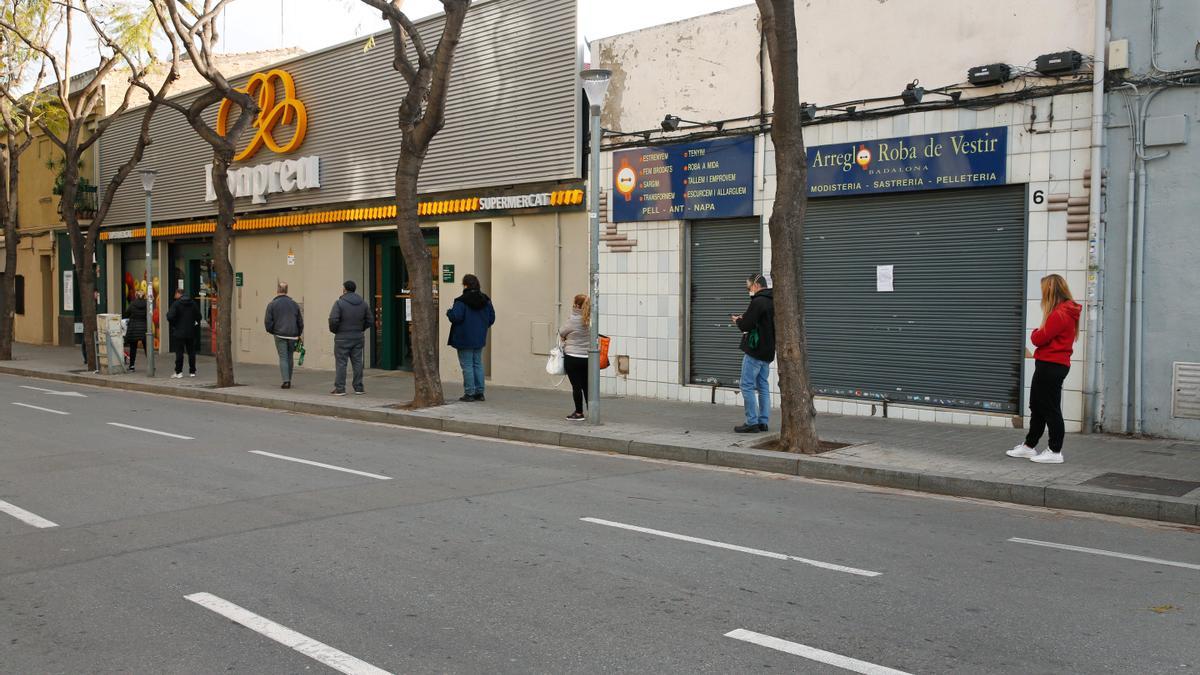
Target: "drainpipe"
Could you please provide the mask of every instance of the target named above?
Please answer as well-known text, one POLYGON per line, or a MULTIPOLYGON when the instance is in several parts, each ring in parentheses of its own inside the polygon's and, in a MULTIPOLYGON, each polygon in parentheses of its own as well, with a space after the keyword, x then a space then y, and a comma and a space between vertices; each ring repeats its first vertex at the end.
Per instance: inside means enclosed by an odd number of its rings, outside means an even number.
POLYGON ((1088 367, 1084 406, 1085 416, 1084 431, 1094 431, 1098 429, 1103 416, 1102 355, 1103 341, 1101 314, 1103 307, 1103 282, 1102 263, 1104 234, 1101 213, 1102 203, 1104 126, 1105 110, 1104 87, 1107 65, 1107 0, 1095 0, 1093 83, 1092 91, 1091 174, 1089 197, 1089 240, 1087 301, 1088 307, 1087 333, 1088 367))
POLYGON ((1133 321, 1135 354, 1133 361, 1134 366, 1133 383, 1133 433, 1140 435, 1143 431, 1143 401, 1144 347, 1143 343, 1144 323, 1143 283, 1144 275, 1144 249, 1147 206, 1146 185, 1147 181, 1146 166, 1148 162, 1169 156, 1169 151, 1151 156, 1146 155, 1144 127, 1150 105, 1156 96, 1165 89, 1160 88, 1148 93, 1141 102, 1138 118, 1138 170, 1140 177, 1138 188, 1138 205, 1136 235, 1136 270, 1133 278, 1134 288, 1134 317, 1133 321))
POLYGON ((553 327, 556 331, 562 323, 562 252, 563 248, 562 239, 561 212, 556 211, 555 216, 556 223, 555 224, 555 245, 556 249, 555 264, 555 292, 556 306, 555 323, 553 327))

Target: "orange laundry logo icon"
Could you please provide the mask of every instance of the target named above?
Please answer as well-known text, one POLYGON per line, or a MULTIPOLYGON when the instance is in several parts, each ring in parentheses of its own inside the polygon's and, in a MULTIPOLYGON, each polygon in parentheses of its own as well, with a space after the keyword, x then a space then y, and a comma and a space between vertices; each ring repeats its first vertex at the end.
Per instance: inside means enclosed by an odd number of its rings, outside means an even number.
MULTIPOLYGON (((279 69, 273 69, 265 73, 258 73, 252 76, 246 87, 240 90, 257 99, 259 111, 252 125, 253 135, 249 144, 234 157, 234 162, 252 158, 264 145, 274 152, 280 154, 287 154, 297 150, 304 140, 307 128, 307 115, 305 105, 297 99, 295 85, 291 74, 279 69), (278 143, 275 137, 276 127, 281 124, 293 127, 291 139, 283 144, 278 143)), ((229 124, 229 115, 234 106, 232 101, 225 99, 218 110, 216 130, 219 135, 226 136, 229 124)))

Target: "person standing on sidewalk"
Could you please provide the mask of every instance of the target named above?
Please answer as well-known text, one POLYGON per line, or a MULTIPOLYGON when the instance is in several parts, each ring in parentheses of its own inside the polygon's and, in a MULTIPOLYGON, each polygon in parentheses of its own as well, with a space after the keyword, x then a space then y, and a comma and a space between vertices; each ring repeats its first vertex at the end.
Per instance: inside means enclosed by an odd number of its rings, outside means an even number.
POLYGON ((1056 273, 1041 279, 1043 321, 1040 327, 1032 332, 1031 339, 1036 348, 1034 355, 1035 367, 1030 393, 1030 427, 1025 441, 1006 453, 1009 457, 1027 458, 1036 463, 1059 464, 1064 462, 1062 451, 1065 434, 1065 427, 1061 406, 1062 385, 1069 372, 1074 343, 1078 335, 1081 306, 1074 301, 1065 279, 1056 273), (1048 449, 1040 453, 1035 450, 1046 427, 1049 431, 1048 449))
POLYGON ((277 296, 267 305, 264 322, 266 331, 273 336, 278 355, 283 389, 290 389, 293 371, 293 357, 299 341, 303 334, 303 318, 301 308, 288 294, 288 283, 280 281, 277 287, 277 296))
POLYGON ((330 331, 334 334, 335 378, 334 388, 330 393, 336 396, 344 396, 346 392, 345 388, 347 360, 350 361, 353 372, 352 384, 355 394, 365 394, 363 379, 364 331, 371 327, 373 320, 371 310, 363 298, 356 293, 356 283, 351 280, 344 281, 342 294, 333 306, 328 320, 330 331))
POLYGON ((775 357, 775 335, 773 293, 762 274, 751 274, 746 281, 746 289, 752 300, 743 315, 732 315, 731 319, 742 333, 740 348, 744 352, 740 381, 740 386, 745 408, 745 423, 734 428, 735 433, 755 433, 768 431, 769 417, 771 407, 769 382, 770 366, 775 357))
POLYGON ((570 381, 575 409, 566 419, 570 421, 585 421, 584 405, 587 401, 588 377, 588 364, 590 340, 591 307, 589 295, 579 294, 574 297, 571 315, 560 329, 559 334, 563 344, 564 370, 570 381))
POLYGON ((138 290, 134 299, 122 312, 122 318, 128 320, 125 336, 125 345, 129 352, 129 372, 134 372, 137 352, 139 344, 147 350, 147 304, 145 292, 138 290))
POLYGON ((482 292, 478 278, 473 273, 463 276, 463 294, 456 298, 446 314, 451 324, 448 342, 457 352, 464 379, 464 394, 459 400, 465 402, 481 402, 485 400, 484 389, 484 371, 482 361, 482 351, 486 343, 489 327, 495 323, 495 310, 488 296, 482 292))
POLYGON ((170 327, 170 338, 175 341, 175 364, 173 378, 178 379, 182 378, 183 361, 185 350, 188 357, 189 377, 196 377, 196 353, 199 348, 201 316, 200 307, 182 289, 175 291, 175 299, 167 312, 167 321, 170 327))

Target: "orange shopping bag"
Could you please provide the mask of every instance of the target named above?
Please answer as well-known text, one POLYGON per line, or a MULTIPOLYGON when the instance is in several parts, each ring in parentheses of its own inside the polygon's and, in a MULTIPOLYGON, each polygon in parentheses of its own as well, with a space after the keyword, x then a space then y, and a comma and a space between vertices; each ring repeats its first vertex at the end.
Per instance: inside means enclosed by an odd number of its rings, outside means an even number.
POLYGON ((609 353, 611 338, 604 335, 599 335, 599 368, 602 370, 606 369, 610 366, 609 353))

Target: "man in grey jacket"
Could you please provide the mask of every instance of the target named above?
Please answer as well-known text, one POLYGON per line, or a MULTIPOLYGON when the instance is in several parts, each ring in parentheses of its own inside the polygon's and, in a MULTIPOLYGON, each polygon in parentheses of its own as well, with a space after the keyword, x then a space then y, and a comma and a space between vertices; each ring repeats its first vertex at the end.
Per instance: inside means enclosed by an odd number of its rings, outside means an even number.
POLYGON ((330 393, 336 396, 345 396, 346 364, 348 358, 353 369, 353 387, 355 394, 364 394, 363 376, 364 332, 373 324, 373 315, 365 300, 355 292, 357 287, 354 281, 348 280, 343 283, 343 293, 334 304, 329 317, 329 329, 334 334, 335 376, 334 390, 330 393))
POLYGON ((290 389, 293 370, 293 356, 303 332, 303 318, 301 308, 288 294, 288 283, 280 281, 277 287, 277 296, 267 305, 264 322, 266 331, 273 336, 278 355, 283 389, 290 389))

